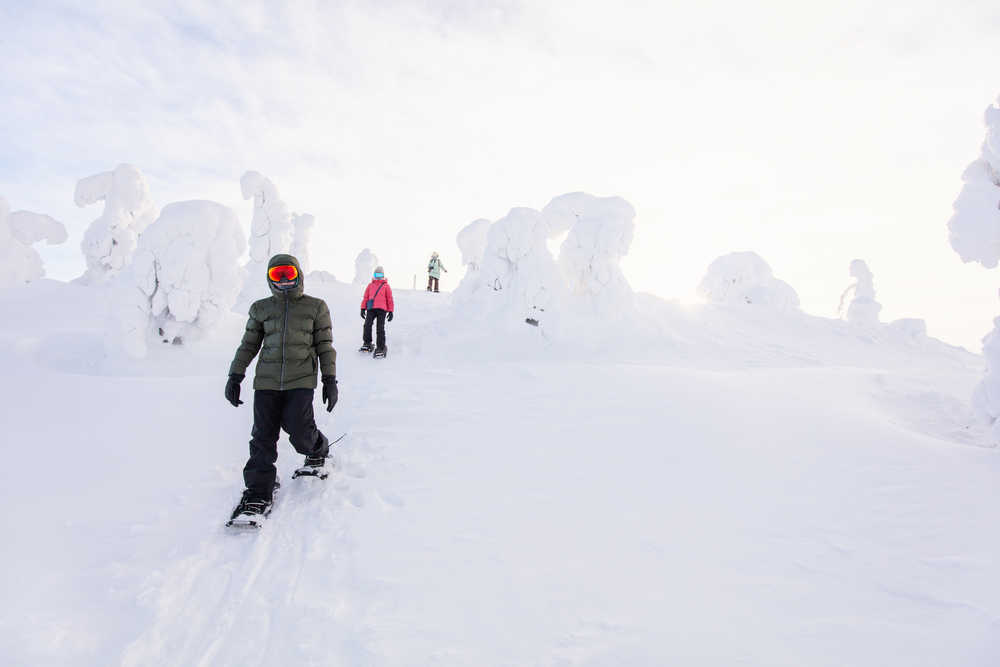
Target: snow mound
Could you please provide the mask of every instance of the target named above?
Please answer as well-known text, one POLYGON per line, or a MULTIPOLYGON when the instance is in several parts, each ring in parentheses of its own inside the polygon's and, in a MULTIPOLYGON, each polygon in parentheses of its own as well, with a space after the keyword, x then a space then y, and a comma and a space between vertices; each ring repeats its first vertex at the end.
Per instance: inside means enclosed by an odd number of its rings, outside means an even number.
POLYGON ((8 287, 26 283, 43 277, 45 273, 42 258, 31 246, 35 243, 45 240, 49 245, 63 244, 67 238, 67 231, 64 225, 49 216, 27 211, 19 211, 11 212, 7 201, 0 196, 0 287, 8 287))
POLYGON ((799 309, 799 299, 797 293, 789 284, 776 278, 768 264, 758 255, 752 252, 735 252, 720 257, 713 261, 699 286, 698 290, 709 302, 730 305, 751 305, 776 311, 790 311, 799 309))
POLYGON ((378 257, 368 248, 364 248, 357 256, 355 262, 355 273, 353 281, 353 285, 366 285, 371 280, 375 267, 379 265, 378 257))
POLYGON ((239 260, 246 242, 235 212, 223 205, 208 201, 186 201, 169 204, 142 236, 131 267, 131 273, 119 286, 118 323, 126 351, 133 357, 145 357, 148 341, 153 339, 179 344, 189 337, 200 337, 210 330, 235 303, 243 278, 239 260))
POLYGON ((104 209, 100 217, 93 221, 85 232, 81 247, 87 263, 87 270, 81 278, 84 283, 102 282, 114 276, 128 264, 136 248, 138 237, 156 218, 156 209, 150 199, 148 187, 140 171, 131 164, 120 164, 114 170, 93 175, 77 182, 74 198, 77 207, 84 207, 104 200, 104 209))
POLYGON ((635 210, 628 202, 618 197, 598 197, 580 192, 555 197, 543 210, 543 215, 549 223, 550 233, 570 232, 560 247, 559 265, 568 283, 568 289, 572 295, 585 298, 602 312, 607 313, 628 309, 633 292, 620 267, 621 259, 627 255, 633 239, 635 210))

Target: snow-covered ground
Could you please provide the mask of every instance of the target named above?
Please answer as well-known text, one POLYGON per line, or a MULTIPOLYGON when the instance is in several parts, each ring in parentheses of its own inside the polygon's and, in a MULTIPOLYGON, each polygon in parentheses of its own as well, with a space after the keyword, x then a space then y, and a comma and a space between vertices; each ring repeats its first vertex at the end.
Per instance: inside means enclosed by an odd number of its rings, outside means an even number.
POLYGON ((163 345, 139 361, 107 349, 109 297, 104 289, 44 280, 0 292, 0 422, 3 426, 0 662, 7 665, 831 665, 997 665, 1000 658, 1000 458, 969 414, 969 397, 983 373, 983 358, 897 328, 864 335, 845 322, 725 305, 682 306, 637 294, 635 318, 554 343, 541 327, 501 332, 449 305, 450 295, 396 290, 397 319, 389 327, 390 358, 380 363, 360 355, 359 287, 330 282, 305 288, 331 303, 341 399, 332 416, 316 407, 320 428, 333 437, 345 432, 330 480, 288 479, 299 458, 284 439, 278 452, 282 488, 271 522, 258 534, 229 534, 221 526, 239 495, 251 420, 250 403, 234 409, 222 398, 225 374, 245 319, 236 312, 194 346, 163 345))

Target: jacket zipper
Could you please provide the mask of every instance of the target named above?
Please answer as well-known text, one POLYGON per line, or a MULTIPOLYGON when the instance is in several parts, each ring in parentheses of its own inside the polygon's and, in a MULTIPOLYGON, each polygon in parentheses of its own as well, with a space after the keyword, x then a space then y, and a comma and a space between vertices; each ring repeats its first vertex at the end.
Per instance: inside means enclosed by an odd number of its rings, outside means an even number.
POLYGON ((283 321, 282 340, 282 363, 279 381, 279 390, 284 390, 283 382, 285 367, 286 355, 285 346, 285 342, 287 327, 288 306, 289 302, 287 292, 285 295, 285 305, 283 321))

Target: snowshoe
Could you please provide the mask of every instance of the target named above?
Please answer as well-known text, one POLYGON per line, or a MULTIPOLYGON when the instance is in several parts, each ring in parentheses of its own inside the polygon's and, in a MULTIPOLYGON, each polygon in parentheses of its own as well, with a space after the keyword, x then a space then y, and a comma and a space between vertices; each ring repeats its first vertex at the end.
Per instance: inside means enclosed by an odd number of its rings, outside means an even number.
POLYGON ((387 353, 387 348, 383 347, 383 348, 376 348, 373 354, 373 358, 377 359, 380 358, 385 358, 387 353))
POLYGON ((273 497, 270 499, 262 497, 247 489, 233 512, 229 521, 225 524, 227 527, 256 529, 262 526, 271 512, 273 505, 273 497))
POLYGON ((371 343, 366 343, 361 346, 358 351, 362 353, 370 353, 374 351, 374 347, 371 343))
POLYGON ((326 456, 306 456, 305 461, 303 466, 295 470, 293 474, 293 479, 300 477, 307 476, 317 477, 324 480, 329 476, 329 470, 326 465, 326 456))

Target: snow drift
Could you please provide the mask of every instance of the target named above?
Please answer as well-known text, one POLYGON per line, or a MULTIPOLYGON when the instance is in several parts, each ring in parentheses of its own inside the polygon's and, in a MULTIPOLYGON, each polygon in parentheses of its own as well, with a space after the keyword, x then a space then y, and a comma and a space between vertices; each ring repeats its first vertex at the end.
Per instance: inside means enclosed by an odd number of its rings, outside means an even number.
POLYGON ((66 242, 67 231, 64 225, 47 215, 24 211, 11 212, 8 202, 0 196, 0 287, 10 287, 30 282, 45 276, 42 258, 31 245, 44 240, 51 246, 66 242))
MULTIPOLYGON (((208 201, 186 201, 169 204, 141 237, 128 277, 119 284, 118 321, 124 346, 130 356, 145 356, 150 339, 179 344, 189 337, 199 338, 212 328, 234 305, 242 283, 242 273, 239 260, 246 242, 235 212, 223 205, 208 201)), ((264 285, 264 271, 255 277, 264 285)))
POLYGON ((93 221, 85 232, 81 247, 87 263, 87 268, 81 280, 86 283, 100 283, 116 275, 129 263, 136 248, 139 236, 156 217, 156 210, 150 199, 148 187, 142 175, 137 168, 129 164, 120 164, 112 171, 96 174, 78 181, 73 199, 80 208, 103 200, 104 209, 100 217, 93 221))

